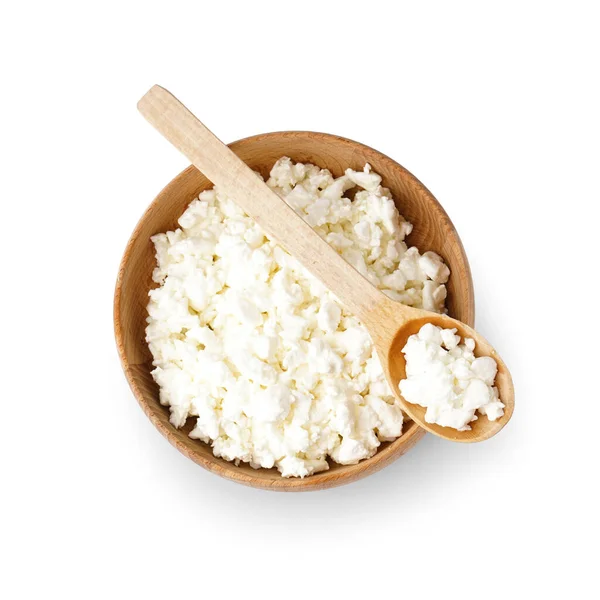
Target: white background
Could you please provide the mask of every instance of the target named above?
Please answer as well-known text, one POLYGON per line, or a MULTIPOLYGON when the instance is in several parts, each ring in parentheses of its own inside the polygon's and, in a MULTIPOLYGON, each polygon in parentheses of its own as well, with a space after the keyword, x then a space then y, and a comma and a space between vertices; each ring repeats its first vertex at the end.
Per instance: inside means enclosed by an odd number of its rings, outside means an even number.
POLYGON ((0 8, 0 110, 2 262, 0 350, 2 357, 0 592, 1 598, 58 598, 295 597, 502 598, 509 596, 597 598, 598 474, 598 248, 600 121, 598 20, 594 2, 226 2, 170 2, 11 2, 0 8), (188 163, 136 113, 136 101, 156 82, 178 95, 226 142, 269 130, 306 129, 335 133, 366 143, 395 158, 425 183, 447 209, 467 249, 476 288, 477 328, 495 344, 512 369, 518 398, 513 421, 498 437, 479 445, 457 445, 429 436, 385 471, 346 487, 309 494, 278 494, 241 487, 202 470, 167 444, 139 409, 121 371, 112 335, 112 298, 119 259, 137 219, 159 190, 188 163))

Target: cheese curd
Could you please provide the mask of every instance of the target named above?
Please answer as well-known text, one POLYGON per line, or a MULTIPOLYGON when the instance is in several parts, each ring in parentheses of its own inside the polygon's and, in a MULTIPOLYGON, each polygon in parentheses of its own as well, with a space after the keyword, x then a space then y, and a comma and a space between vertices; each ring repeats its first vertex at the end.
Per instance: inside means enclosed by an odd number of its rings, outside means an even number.
POLYGON ((444 329, 431 324, 425 324, 418 333, 409 337, 403 350, 406 360, 406 379, 400 381, 399 386, 400 392, 406 401, 426 408, 425 421, 462 431, 471 429, 468 423, 477 419, 476 411, 493 421, 504 415, 504 405, 499 399, 498 389, 493 385, 497 372, 497 364, 492 357, 474 357, 475 341, 466 337, 463 344, 455 329, 444 329))
MULTIPOLYGON (((231 461, 249 463, 252 467, 277 468, 284 477, 303 476, 328 469, 328 457, 341 464, 353 464, 374 454, 381 442, 395 439, 402 434, 403 415, 388 386, 368 333, 358 320, 340 305, 335 297, 284 250, 265 236, 259 226, 216 188, 199 194, 179 219, 179 229, 153 236, 158 266, 152 276, 158 287, 150 292, 146 336, 154 361, 153 377, 160 387, 160 402, 170 407, 170 422, 179 429, 190 416, 196 419, 190 436, 211 444, 214 454, 231 461)), ((366 165, 363 171, 346 170, 344 175, 335 179, 329 171, 309 164, 294 163, 285 157, 275 163, 267 183, 355 268, 392 298, 409 305, 443 312, 449 270, 437 254, 406 247, 404 240, 413 227, 400 216, 389 191, 381 185, 381 178, 366 165), (350 188, 359 188, 352 201, 345 194, 350 188)))

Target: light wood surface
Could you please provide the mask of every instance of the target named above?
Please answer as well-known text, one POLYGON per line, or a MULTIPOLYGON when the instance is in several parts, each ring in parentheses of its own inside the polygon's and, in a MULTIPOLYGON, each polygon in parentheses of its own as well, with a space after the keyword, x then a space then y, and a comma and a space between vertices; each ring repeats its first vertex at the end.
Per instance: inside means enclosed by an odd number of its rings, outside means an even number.
MULTIPOLYGON (((405 423, 403 436, 392 442, 382 444, 375 456, 356 465, 343 466, 331 461, 329 470, 304 479, 283 479, 275 469, 255 470, 243 463, 237 466, 213 455, 208 445, 188 437, 194 418, 182 430, 176 430, 169 422, 169 410, 158 403, 158 388, 150 375, 152 359, 145 340, 148 292, 154 285, 151 276, 155 263, 154 249, 149 237, 157 233, 175 229, 179 217, 191 201, 202 191, 212 187, 212 183, 191 165, 166 186, 152 203, 138 223, 126 247, 118 274, 114 303, 114 321, 117 346, 125 373, 134 394, 143 410, 161 433, 185 455, 201 466, 219 475, 246 485, 278 491, 307 491, 333 487, 351 482, 377 471, 402 455, 421 439, 425 432, 408 418, 405 423)), ((330 170, 334 176, 341 176, 346 168, 361 169, 367 161, 383 178, 383 184, 391 190, 399 210, 415 226, 406 243, 439 253, 451 269, 447 302, 449 314, 470 325, 474 324, 474 293, 468 261, 457 233, 446 213, 428 190, 409 172, 390 158, 371 148, 347 139, 322 133, 293 131, 258 135, 235 142, 229 146, 249 167, 266 177, 276 160, 285 155, 296 161, 313 163, 330 170)))
POLYGON ((138 103, 138 108, 144 117, 203 173, 260 225, 265 232, 282 246, 333 293, 362 323, 369 331, 392 391, 404 409, 420 426, 441 437, 452 441, 473 442, 482 441, 496 434, 511 418, 514 405, 514 390, 510 374, 504 362, 491 345, 473 329, 454 319, 404 305, 390 299, 374 286, 347 262, 274 192, 239 158, 211 132, 178 100, 169 91, 155 85, 138 103), (405 362, 402 350, 409 335, 416 332, 427 321, 446 328, 456 328, 461 336, 474 338, 478 356, 492 356, 498 364, 496 384, 505 407, 504 416, 493 422, 483 416, 471 424, 471 430, 461 431, 427 423, 424 419, 426 409, 405 401, 398 389, 398 382, 406 377, 405 362))

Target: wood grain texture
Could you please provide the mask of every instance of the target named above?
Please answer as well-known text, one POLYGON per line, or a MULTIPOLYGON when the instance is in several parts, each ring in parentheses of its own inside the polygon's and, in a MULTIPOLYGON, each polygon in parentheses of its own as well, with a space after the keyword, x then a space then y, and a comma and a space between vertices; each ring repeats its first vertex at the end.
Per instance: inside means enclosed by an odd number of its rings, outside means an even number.
MULTIPOLYGON (((145 341, 147 293, 154 285, 150 277, 155 264, 154 249, 149 237, 157 233, 175 229, 179 217, 189 203, 202 191, 211 187, 211 182, 191 165, 163 189, 141 218, 127 245, 118 274, 114 304, 114 321, 117 346, 127 379, 141 407, 162 434, 184 454, 206 469, 243 484, 266 489, 286 491, 307 491, 337 486, 354 481, 378 470, 403 454, 423 436, 424 430, 410 420, 406 422, 403 435, 394 442, 383 444, 375 456, 356 465, 343 466, 330 462, 330 470, 304 479, 283 479, 275 469, 255 470, 244 464, 237 466, 214 456, 207 445, 187 437, 188 427, 178 431, 169 424, 168 409, 158 403, 158 388, 150 376, 151 356, 145 341)), ((341 176, 348 166, 359 171, 367 161, 383 178, 383 184, 391 190, 399 210, 415 226, 406 243, 439 253, 451 269, 447 303, 449 314, 472 326, 474 321, 474 293, 468 261, 458 235, 446 213, 428 190, 408 171, 380 152, 356 142, 328 134, 309 132, 281 132, 254 136, 231 144, 230 148, 250 167, 267 177, 272 165, 282 156, 288 156, 295 161, 313 163, 329 169, 335 176, 341 176)))

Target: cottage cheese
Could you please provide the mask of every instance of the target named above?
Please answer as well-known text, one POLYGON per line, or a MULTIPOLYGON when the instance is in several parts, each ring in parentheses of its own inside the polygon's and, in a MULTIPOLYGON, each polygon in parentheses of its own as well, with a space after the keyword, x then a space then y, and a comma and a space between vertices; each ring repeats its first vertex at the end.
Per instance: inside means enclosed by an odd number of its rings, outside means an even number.
MULTIPOLYGON (((283 476, 306 476, 328 468, 327 456, 342 464, 353 464, 374 454, 381 442, 395 439, 402 434, 403 415, 385 379, 369 335, 357 319, 346 311, 329 291, 278 245, 268 239, 257 224, 216 188, 199 194, 179 220, 179 229, 153 236, 158 265, 152 277, 159 286, 150 292, 146 336, 154 361, 153 377, 160 387, 160 402, 170 407, 172 425, 180 428, 190 416, 196 419, 190 436, 211 444, 214 454, 231 461, 248 463, 254 467, 276 467, 283 476)), ((405 304, 443 312, 449 271, 437 254, 406 247, 404 240, 413 227, 400 216, 388 189, 381 186, 381 178, 366 165, 362 173, 348 169, 344 175, 335 179, 328 170, 282 158, 274 165, 267 183, 353 266, 389 296, 405 304), (352 187, 359 187, 353 201, 344 195, 352 187)))
POLYGON ((455 329, 445 329, 426 323, 417 334, 410 336, 403 350, 406 360, 406 378, 399 383, 400 392, 406 401, 427 408, 425 418, 426 422, 454 428, 461 431, 471 429, 468 423, 477 419, 476 411, 493 421, 504 415, 504 405, 499 399, 498 389, 493 385, 497 372, 497 364, 492 357, 474 357, 475 341, 466 337, 463 344, 455 329))

